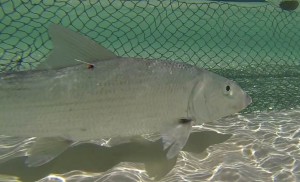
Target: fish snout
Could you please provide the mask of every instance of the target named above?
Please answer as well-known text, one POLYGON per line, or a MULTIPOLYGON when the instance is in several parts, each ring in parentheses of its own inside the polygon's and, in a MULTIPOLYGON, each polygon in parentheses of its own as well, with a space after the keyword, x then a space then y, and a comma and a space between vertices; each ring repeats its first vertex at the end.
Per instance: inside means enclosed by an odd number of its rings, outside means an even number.
POLYGON ((244 108, 245 108, 252 103, 252 99, 246 92, 245 95, 245 101, 244 105, 245 103, 244 108))

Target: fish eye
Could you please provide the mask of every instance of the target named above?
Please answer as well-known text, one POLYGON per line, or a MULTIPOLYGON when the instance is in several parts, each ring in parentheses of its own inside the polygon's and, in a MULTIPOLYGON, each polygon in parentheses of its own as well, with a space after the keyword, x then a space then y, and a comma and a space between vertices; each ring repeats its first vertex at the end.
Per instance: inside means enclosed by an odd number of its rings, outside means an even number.
POLYGON ((232 95, 232 89, 230 85, 226 85, 225 88, 225 90, 223 91, 225 95, 232 95))
POLYGON ((229 92, 231 88, 230 87, 228 84, 226 87, 226 91, 229 92))

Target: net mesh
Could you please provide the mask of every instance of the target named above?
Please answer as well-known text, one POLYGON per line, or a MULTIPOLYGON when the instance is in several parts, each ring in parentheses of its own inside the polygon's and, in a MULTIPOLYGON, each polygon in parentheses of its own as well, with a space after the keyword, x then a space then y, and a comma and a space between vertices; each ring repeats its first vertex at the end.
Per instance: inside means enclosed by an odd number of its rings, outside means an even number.
POLYGON ((45 59, 52 48, 52 44, 47 31, 49 24, 56 23, 80 32, 123 57, 132 57, 155 58, 185 62, 205 68, 237 80, 252 93, 253 100, 257 99, 251 110, 261 110, 269 108, 283 109, 300 106, 299 92, 300 58, 300 11, 285 11, 273 5, 265 3, 252 6, 248 4, 236 4, 220 2, 194 1, 159 1, 155 0, 141 1, 107 0, 66 1, 62 0, 58 1, 49 0, 39 1, 1 0, 0 13, 0 72, 20 71, 34 69, 37 64, 45 59))

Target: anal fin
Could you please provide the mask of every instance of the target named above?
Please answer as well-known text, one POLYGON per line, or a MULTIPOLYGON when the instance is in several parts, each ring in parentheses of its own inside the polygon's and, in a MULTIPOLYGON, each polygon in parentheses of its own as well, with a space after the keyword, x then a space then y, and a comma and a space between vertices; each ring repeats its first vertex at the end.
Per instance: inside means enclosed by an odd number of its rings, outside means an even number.
POLYGON ((50 161, 66 150, 72 143, 73 142, 62 137, 44 137, 46 138, 41 138, 37 140, 29 150, 28 153, 28 157, 26 161, 26 164, 30 167, 35 167, 40 166, 50 161))
POLYGON ((177 124, 174 125, 163 132, 162 135, 163 148, 164 150, 168 149, 167 156, 168 159, 171 159, 177 156, 178 154, 182 149, 185 145, 189 137, 192 127, 193 124, 192 119, 188 118, 183 118, 178 120, 177 124))

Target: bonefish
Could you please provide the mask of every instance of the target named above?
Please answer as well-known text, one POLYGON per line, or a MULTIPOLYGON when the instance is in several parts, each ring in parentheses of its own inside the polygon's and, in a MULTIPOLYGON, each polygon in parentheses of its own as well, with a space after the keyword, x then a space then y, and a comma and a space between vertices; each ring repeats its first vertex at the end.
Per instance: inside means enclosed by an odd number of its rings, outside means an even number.
POLYGON ((39 166, 51 160, 65 150, 75 141, 87 141, 95 139, 118 137, 128 137, 157 132, 161 134, 163 147, 167 152, 167 158, 174 158, 184 146, 190 134, 192 125, 213 121, 225 116, 236 113, 248 106, 251 102, 251 98, 234 82, 212 72, 184 63, 158 60, 154 59, 124 58, 117 56, 92 40, 78 33, 58 25, 50 25, 49 32, 54 48, 46 60, 38 66, 36 70, 5 74, 0 75, 0 131, 2 135, 28 137, 37 137, 38 139, 28 153, 27 162, 29 166, 39 166), (82 62, 90 63, 88 66, 82 62))

